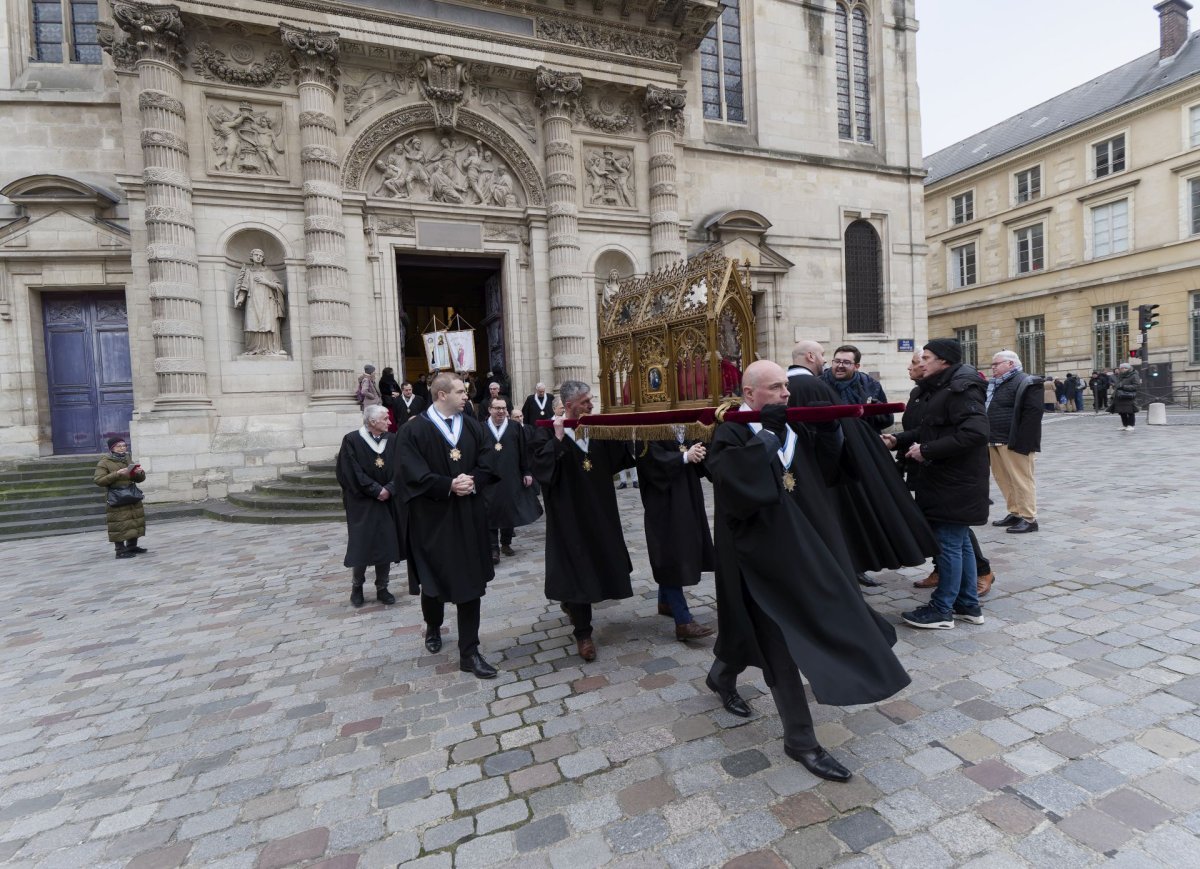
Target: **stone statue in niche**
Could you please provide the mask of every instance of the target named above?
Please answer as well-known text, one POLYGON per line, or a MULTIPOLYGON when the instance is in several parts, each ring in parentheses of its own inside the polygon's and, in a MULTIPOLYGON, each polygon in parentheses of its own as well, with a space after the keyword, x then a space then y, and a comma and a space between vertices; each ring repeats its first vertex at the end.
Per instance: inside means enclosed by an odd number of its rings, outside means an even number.
POLYGON ((615 268, 609 270, 607 281, 604 286, 604 291, 603 300, 607 302, 619 291, 620 285, 620 272, 615 268))
POLYGON ((279 142, 282 124, 281 115, 263 111, 255 111, 249 103, 241 102, 235 111, 218 103, 208 106, 208 120, 212 130, 211 147, 215 158, 214 171, 234 173, 281 176, 276 156, 285 153, 279 142))
POLYGON ((625 208, 635 207, 635 192, 631 152, 612 148, 590 148, 584 154, 588 203, 592 206, 613 206, 625 208))
POLYGON ((241 270, 235 283, 234 298, 235 307, 244 309, 244 355, 257 356, 287 356, 282 346, 282 322, 286 317, 287 306, 285 288, 273 271, 264 265, 264 252, 258 248, 250 251, 250 260, 241 270))
POLYGON ((431 133, 416 133, 396 142, 374 163, 379 174, 371 195, 395 199, 465 205, 478 204, 511 208, 520 205, 510 171, 482 141, 463 142, 453 135, 436 136, 431 133))

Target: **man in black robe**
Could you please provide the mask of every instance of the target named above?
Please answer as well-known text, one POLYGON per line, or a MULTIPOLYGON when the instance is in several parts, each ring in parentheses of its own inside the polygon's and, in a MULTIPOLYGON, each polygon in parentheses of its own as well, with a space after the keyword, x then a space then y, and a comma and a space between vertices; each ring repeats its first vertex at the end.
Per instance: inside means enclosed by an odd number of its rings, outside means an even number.
POLYGON ((503 397, 493 398, 489 418, 484 427, 484 449, 492 451, 492 468, 500 479, 485 489, 484 495, 488 517, 488 534, 493 563, 499 563, 501 554, 512 556, 516 554, 511 545, 516 527, 532 524, 542 515, 542 508, 532 488, 533 481, 525 435, 521 425, 509 419, 507 405, 503 397))
POLYGON ((496 398, 500 398, 504 400, 507 411, 511 411, 512 407, 511 403, 508 398, 502 391, 500 382, 494 382, 489 383, 487 395, 479 399, 477 412, 479 421, 483 423, 489 419, 491 404, 496 398))
POLYGON ((683 641, 710 636, 714 632, 711 627, 696 623, 687 604, 684 587, 698 585, 702 572, 715 570, 715 557, 700 480, 706 474, 703 463, 707 450, 703 443, 685 441, 681 433, 674 442, 650 442, 637 462, 648 554, 655 582, 659 585, 658 613, 674 618, 676 639, 683 641))
POLYGON ((617 472, 634 464, 634 457, 624 442, 589 439, 562 424, 564 419, 575 419, 592 412, 591 388, 581 381, 565 381, 559 389, 565 415, 554 419, 553 434, 535 448, 533 471, 543 490, 547 515, 547 540, 545 592, 549 600, 559 601, 573 624, 578 653, 585 662, 596 659, 592 622, 592 605, 602 601, 632 597, 631 576, 632 566, 623 536, 612 478, 617 472))
POLYGON ((347 520, 348 538, 344 566, 352 568, 351 605, 357 608, 364 604, 363 588, 367 565, 374 565, 377 601, 387 605, 394 604, 395 598, 388 589, 390 564, 404 560, 404 506, 397 497, 397 444, 394 435, 388 433, 388 411, 380 405, 368 405, 363 412, 364 426, 344 436, 337 458, 335 474, 340 487, 347 520))
POLYGON ((522 413, 525 424, 535 426, 538 420, 547 420, 553 418, 554 395, 548 392, 545 383, 538 382, 533 393, 526 398, 522 408, 522 413))
POLYGON ((806 428, 792 429, 786 424, 787 378, 780 366, 765 360, 751 364, 743 375, 743 408, 762 412, 762 424, 722 424, 717 430, 705 464, 714 483, 717 566, 718 640, 707 684, 724 698, 735 689, 731 676, 748 666, 762 667, 783 722, 785 753, 818 776, 833 781, 847 781, 851 774, 818 744, 798 668, 802 666, 818 701, 836 706, 875 703, 900 691, 911 680, 891 650, 896 630, 866 604, 855 583, 853 569, 843 548, 833 545, 800 506, 795 493, 821 486, 806 428))
POLYGON ((425 647, 432 653, 440 652, 445 603, 454 603, 457 608, 460 669, 481 678, 493 678, 498 673, 479 653, 480 600, 494 574, 487 543, 487 517, 482 492, 494 479, 481 425, 463 413, 467 393, 462 380, 453 373, 441 373, 429 384, 434 401, 428 410, 405 425, 398 434, 400 474, 408 509, 407 547, 410 594, 419 594, 426 628, 425 647))
POLYGON ((389 405, 392 412, 398 428, 424 411, 428 403, 420 396, 415 394, 414 387, 411 382, 406 381, 401 386, 400 395, 392 398, 389 405))

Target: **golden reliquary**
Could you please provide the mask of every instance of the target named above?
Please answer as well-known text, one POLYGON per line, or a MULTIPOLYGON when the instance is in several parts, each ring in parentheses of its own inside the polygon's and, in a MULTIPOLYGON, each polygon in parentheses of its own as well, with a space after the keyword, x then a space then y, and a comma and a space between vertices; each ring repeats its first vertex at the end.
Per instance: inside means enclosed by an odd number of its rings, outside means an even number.
POLYGON ((724 256, 718 248, 710 248, 687 260, 640 278, 627 280, 602 301, 599 314, 600 358, 604 410, 608 412, 662 410, 713 405, 737 391, 744 367, 756 359, 753 311, 747 276, 735 261, 724 256))

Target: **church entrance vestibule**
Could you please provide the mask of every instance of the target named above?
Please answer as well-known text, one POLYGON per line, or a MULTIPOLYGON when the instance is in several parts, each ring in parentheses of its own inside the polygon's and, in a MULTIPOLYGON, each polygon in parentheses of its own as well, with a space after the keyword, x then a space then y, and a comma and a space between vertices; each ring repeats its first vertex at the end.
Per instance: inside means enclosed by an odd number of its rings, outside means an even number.
POLYGON ((454 329, 453 319, 456 314, 475 331, 475 351, 477 380, 498 368, 507 372, 506 351, 504 342, 501 257, 432 255, 397 252, 396 259, 398 303, 401 314, 403 349, 403 379, 413 380, 429 372, 422 335, 433 319, 454 329))

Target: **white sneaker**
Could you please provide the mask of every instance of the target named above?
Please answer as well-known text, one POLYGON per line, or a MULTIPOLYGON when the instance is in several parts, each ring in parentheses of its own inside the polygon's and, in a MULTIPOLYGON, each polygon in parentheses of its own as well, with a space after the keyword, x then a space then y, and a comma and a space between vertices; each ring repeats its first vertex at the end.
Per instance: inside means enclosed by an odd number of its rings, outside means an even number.
POLYGON ((1135 431, 1135 427, 1133 426, 1127 426, 1125 430, 1130 431, 1135 431))

